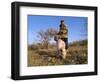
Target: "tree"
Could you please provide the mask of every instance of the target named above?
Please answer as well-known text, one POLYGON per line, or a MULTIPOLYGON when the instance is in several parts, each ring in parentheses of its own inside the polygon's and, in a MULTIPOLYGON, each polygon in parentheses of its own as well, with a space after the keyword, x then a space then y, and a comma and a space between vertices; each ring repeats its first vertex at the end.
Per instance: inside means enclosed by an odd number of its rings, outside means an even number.
POLYGON ((48 29, 44 31, 45 30, 40 30, 38 33, 38 35, 40 39, 41 44, 45 47, 43 48, 47 48, 48 50, 50 39, 51 41, 52 37, 54 37, 57 32, 58 31, 52 28, 50 28, 48 29))

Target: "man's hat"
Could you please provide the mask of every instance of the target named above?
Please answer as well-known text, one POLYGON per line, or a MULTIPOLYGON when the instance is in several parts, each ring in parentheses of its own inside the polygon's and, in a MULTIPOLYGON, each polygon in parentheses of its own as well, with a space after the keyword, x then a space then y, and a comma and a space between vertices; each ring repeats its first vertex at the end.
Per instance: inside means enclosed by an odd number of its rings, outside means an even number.
POLYGON ((64 20, 61 20, 61 22, 64 22, 64 20))

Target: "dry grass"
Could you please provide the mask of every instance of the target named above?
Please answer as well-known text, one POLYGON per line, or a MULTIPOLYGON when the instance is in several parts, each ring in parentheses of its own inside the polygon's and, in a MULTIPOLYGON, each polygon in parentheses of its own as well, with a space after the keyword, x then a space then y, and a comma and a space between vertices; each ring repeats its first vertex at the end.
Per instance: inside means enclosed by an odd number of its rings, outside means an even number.
POLYGON ((68 50, 67 55, 65 60, 64 61, 61 57, 57 57, 57 52, 55 48, 49 48, 48 50, 46 49, 42 49, 36 48, 38 49, 29 48, 28 51, 28 66, 43 66, 58 65, 69 65, 76 64, 74 65, 79 64, 87 64, 88 63, 87 58, 88 58, 87 53, 87 43, 79 44, 83 42, 82 41, 81 41, 74 43, 70 44, 68 50))

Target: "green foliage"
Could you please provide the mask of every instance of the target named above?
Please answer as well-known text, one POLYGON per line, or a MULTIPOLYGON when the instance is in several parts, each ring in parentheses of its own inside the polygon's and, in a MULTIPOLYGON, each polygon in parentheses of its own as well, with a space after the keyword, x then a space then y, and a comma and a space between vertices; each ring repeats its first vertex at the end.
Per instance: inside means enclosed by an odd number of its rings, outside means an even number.
POLYGON ((87 40, 82 40, 80 41, 75 41, 69 44, 69 46, 84 46, 85 44, 85 47, 88 43, 87 40))

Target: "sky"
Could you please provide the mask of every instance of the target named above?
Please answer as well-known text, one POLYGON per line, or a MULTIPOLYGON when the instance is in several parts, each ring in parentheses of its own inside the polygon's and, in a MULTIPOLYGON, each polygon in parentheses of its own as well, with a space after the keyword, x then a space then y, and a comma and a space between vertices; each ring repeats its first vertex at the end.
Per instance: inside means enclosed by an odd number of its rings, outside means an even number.
POLYGON ((45 16, 41 15, 28 15, 28 44, 37 43, 39 42, 39 38, 36 36, 38 36, 37 33, 38 32, 41 30, 45 30, 49 28, 53 28, 59 30, 60 21, 63 19, 65 23, 68 27, 68 42, 71 42, 80 40, 87 39, 87 24, 88 18, 86 17, 78 17, 64 16, 49 16, 43 15, 45 16))

